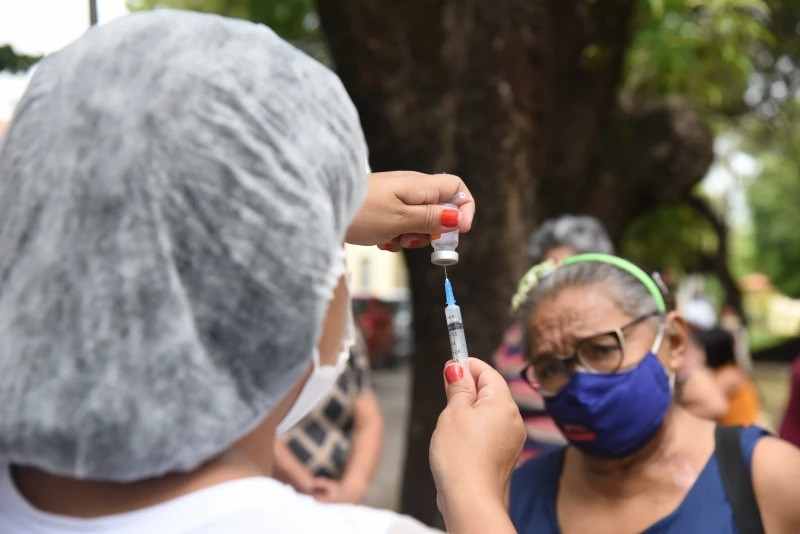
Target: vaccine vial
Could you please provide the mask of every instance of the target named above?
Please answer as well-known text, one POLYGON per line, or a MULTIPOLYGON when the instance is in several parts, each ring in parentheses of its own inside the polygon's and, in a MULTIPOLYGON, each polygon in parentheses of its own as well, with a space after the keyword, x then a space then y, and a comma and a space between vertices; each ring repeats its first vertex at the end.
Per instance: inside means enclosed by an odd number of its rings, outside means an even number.
MULTIPOLYGON (((439 234, 432 235, 431 245, 433 249, 431 256, 431 262, 435 265, 444 266, 448 266, 457 264, 460 256, 456 250, 459 242, 459 233, 456 229, 455 231, 439 234)), ((455 208, 456 204, 448 202, 441 205, 443 205, 455 208)))

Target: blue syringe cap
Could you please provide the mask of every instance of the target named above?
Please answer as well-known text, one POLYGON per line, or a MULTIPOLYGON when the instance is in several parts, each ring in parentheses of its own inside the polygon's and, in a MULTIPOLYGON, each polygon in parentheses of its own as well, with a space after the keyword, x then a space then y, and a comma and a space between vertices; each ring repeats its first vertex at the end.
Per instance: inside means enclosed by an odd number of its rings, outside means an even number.
POLYGON ((450 281, 446 277, 445 282, 446 305, 455 305, 455 300, 452 288, 450 281))

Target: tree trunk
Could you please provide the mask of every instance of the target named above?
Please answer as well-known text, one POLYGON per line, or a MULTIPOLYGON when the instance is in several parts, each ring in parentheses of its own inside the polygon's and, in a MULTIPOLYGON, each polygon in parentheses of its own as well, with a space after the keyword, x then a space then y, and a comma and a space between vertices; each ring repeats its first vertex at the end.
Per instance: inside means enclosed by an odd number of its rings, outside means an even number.
MULTIPOLYGON (((473 231, 461 238, 461 263, 449 272, 463 314, 470 355, 489 359, 509 321, 508 306, 516 281, 526 266, 525 243, 530 230, 542 218, 565 211, 598 212, 614 232, 667 194, 699 180, 703 173, 685 172, 688 164, 703 168, 710 159, 710 142, 685 151, 669 111, 640 113, 632 119, 614 105, 636 0, 496 0, 492 2, 473 0, 347 0, 318 0, 319 14, 337 70, 358 108, 370 148, 370 160, 373 170, 411 169, 426 172, 447 172, 461 175, 476 198, 478 208, 473 231), (647 154, 675 164, 658 168, 659 191, 652 193, 653 179, 641 176, 654 168, 647 154), (648 150, 641 154, 636 129, 643 122, 650 126, 648 150), (649 199, 648 203, 628 206, 629 194, 649 199), (704 165, 691 157, 706 150, 704 165), (635 166, 624 155, 638 154, 635 166), (612 138, 615 129, 627 135, 612 138)), ((414 372, 402 510, 428 523, 436 522, 435 492, 428 464, 428 441, 444 401, 441 370, 450 353, 444 319, 443 272, 429 263, 429 251, 407 251, 406 258, 409 267, 415 327, 414 372)), ((706 132, 696 119, 688 130, 706 132)))

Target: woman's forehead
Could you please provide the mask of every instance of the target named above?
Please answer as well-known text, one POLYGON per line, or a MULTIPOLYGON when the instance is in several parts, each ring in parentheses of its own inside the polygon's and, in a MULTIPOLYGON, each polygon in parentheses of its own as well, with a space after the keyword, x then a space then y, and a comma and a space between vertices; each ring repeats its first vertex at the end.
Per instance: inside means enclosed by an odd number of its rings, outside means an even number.
POLYGON ((529 317, 528 327, 535 338, 540 339, 556 336, 563 337, 579 338, 615 329, 630 319, 608 295, 603 289, 596 286, 567 287, 551 296, 546 297, 539 302, 529 317))

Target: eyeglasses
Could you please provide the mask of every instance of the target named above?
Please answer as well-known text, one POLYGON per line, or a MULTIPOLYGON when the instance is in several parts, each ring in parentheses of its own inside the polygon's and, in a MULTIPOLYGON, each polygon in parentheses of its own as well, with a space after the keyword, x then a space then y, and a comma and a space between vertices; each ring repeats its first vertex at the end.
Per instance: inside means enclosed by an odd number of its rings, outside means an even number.
POLYGON ((660 311, 654 311, 638 317, 627 323, 613 330, 581 339, 575 344, 575 350, 572 355, 566 356, 555 354, 544 354, 536 357, 532 362, 522 369, 521 376, 535 389, 545 396, 555 395, 569 380, 577 364, 591 372, 606 374, 613 374, 619 371, 624 360, 624 353, 625 343, 623 331, 628 328, 652 317, 661 315, 660 311))

